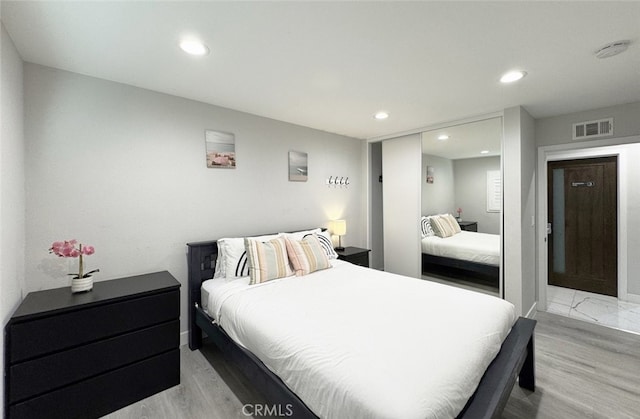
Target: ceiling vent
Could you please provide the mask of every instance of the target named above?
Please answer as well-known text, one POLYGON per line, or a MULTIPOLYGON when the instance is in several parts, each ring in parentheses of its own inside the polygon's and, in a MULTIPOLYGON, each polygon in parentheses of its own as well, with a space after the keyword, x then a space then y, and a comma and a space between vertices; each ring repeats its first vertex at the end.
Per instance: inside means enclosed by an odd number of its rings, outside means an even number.
POLYGON ((611 136, 613 135, 613 118, 607 118, 599 120, 590 121, 573 124, 573 140, 590 139, 611 136))

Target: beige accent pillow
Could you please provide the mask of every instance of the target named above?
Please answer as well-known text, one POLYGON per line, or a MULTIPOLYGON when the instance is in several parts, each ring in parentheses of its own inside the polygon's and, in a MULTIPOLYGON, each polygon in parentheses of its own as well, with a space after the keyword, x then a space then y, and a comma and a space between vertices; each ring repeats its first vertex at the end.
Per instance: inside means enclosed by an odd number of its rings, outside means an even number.
POLYGON ((249 269, 250 280, 249 285, 259 284, 274 279, 294 275, 289 263, 285 240, 284 238, 278 238, 263 242, 256 240, 245 238, 245 244, 249 269))
POLYGON ((331 267, 329 260, 316 234, 309 234, 301 240, 297 240, 287 237, 285 238, 288 256, 297 277, 308 274, 315 271, 326 269, 331 267))
POLYGON ((449 237, 455 234, 455 232, 453 228, 445 217, 441 216, 431 216, 431 226, 436 236, 443 238, 449 237))
POLYGON ((444 216, 449 224, 452 228, 454 232, 454 234, 460 233, 461 231, 461 229, 456 219, 450 214, 447 214, 444 216))

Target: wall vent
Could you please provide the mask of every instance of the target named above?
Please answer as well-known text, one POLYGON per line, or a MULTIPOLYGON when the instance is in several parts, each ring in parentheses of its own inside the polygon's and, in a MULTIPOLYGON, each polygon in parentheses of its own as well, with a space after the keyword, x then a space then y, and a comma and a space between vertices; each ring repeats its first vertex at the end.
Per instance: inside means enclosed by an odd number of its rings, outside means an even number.
POLYGON ((573 124, 573 140, 587 139, 604 137, 613 135, 613 118, 607 118, 599 120, 582 122, 573 124))

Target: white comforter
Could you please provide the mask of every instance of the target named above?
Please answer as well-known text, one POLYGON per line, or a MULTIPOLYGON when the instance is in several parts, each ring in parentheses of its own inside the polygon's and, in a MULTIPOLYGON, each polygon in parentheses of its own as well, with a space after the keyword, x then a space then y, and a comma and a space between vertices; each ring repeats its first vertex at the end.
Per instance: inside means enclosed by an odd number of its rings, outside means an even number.
POLYGON ((444 238, 436 236, 426 237, 422 239, 422 252, 432 255, 497 266, 500 264, 500 235, 462 231, 450 237, 444 238))
POLYGON ((301 277, 290 277, 248 287, 248 277, 229 281, 216 279, 203 283, 203 302, 210 313, 234 341, 248 349, 283 380, 317 416, 324 418, 453 418, 462 410, 516 319, 513 305, 497 298, 430 282, 364 268, 341 261, 334 261, 334 268, 301 277))

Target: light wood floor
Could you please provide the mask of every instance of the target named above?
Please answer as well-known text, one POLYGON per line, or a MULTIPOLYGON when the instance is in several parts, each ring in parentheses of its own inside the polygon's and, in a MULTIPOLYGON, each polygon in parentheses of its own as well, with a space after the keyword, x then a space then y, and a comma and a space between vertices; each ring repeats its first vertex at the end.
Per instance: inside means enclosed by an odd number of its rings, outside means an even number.
MULTIPOLYGON (((515 387, 503 414, 504 419, 548 418, 552 419, 627 418, 640 418, 640 336, 548 313, 541 312, 537 314, 538 324, 536 330, 536 369, 537 389, 534 393, 515 387)), ((181 384, 106 416, 110 419, 125 418, 209 419, 246 418, 242 411, 244 403, 267 403, 236 370, 225 362, 215 347, 207 345, 202 351, 191 352, 187 347, 181 348, 181 384)))

